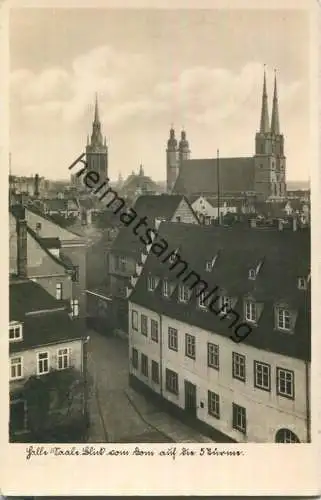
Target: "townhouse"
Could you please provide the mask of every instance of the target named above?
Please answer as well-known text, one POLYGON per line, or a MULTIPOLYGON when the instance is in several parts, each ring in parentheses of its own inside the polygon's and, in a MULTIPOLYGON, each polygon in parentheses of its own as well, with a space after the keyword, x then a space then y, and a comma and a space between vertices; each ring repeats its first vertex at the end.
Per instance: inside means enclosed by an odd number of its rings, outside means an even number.
POLYGON ((26 278, 11 277, 9 288, 10 312, 9 335, 9 370, 10 416, 9 428, 10 440, 16 442, 60 442, 68 437, 79 440, 85 431, 87 414, 86 401, 86 340, 84 331, 79 320, 72 320, 65 307, 38 284, 26 278))
POLYGON ((115 321, 118 322, 120 328, 127 332, 128 318, 127 320, 128 312, 126 290, 131 276, 135 275, 137 266, 140 260, 141 254, 145 246, 140 237, 145 235, 146 225, 151 228, 157 231, 161 221, 168 221, 195 224, 199 224, 199 221, 190 204, 184 196, 178 195, 145 195, 139 197, 133 207, 133 209, 141 218, 146 217, 145 229, 141 229, 139 234, 134 231, 132 227, 122 227, 114 241, 111 248, 109 258, 109 274, 110 292, 113 299, 115 314, 115 321))
POLYGON ((142 257, 145 264, 128 289, 129 311, 129 374, 131 386, 145 392, 182 420, 194 426, 217 442, 278 442, 282 443, 307 442, 311 441, 310 385, 311 334, 310 327, 310 229, 299 229, 295 224, 291 227, 231 227, 162 223, 158 235, 142 257), (241 342, 232 341, 231 335, 235 319, 251 328, 251 333, 241 342), (160 247, 166 247, 166 241, 169 253, 160 254, 160 247))

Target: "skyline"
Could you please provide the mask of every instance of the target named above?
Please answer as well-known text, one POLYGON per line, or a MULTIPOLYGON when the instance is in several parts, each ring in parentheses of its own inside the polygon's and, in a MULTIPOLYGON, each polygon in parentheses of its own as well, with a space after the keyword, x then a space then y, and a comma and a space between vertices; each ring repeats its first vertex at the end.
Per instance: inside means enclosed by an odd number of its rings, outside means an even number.
POLYGON ((12 173, 18 175, 34 174, 57 179, 68 178, 68 166, 84 149, 92 126, 95 92, 98 93, 100 117, 109 150, 109 178, 116 180, 120 171, 125 178, 142 163, 146 174, 157 180, 164 180, 166 176, 166 143, 172 122, 178 137, 183 126, 190 144, 192 158, 215 157, 218 148, 222 157, 254 155, 254 138, 259 126, 263 78, 263 64, 266 64, 270 116, 272 106, 274 67, 277 71, 281 131, 285 137, 285 153, 287 157, 287 180, 296 181, 309 180, 309 165, 312 161, 309 131, 309 32, 308 19, 304 11, 261 11, 170 10, 72 9, 13 9, 10 20, 11 92, 10 98, 12 173), (290 43, 299 37, 301 45, 290 43), (233 25, 234 37, 229 37, 233 25), (273 39, 270 31, 273 24, 273 39))

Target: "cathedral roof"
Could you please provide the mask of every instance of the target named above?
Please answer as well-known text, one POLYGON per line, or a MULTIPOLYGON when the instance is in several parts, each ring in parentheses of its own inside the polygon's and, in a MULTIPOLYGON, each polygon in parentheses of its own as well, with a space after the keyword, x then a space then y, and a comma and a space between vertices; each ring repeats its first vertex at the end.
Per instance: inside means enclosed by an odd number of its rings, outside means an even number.
MULTIPOLYGON (((209 159, 195 159, 183 161, 180 171, 173 190, 174 193, 185 194, 189 196, 199 194, 216 194, 217 190, 217 158, 209 159)), ((220 189, 221 193, 235 193, 247 191, 254 191, 254 178, 255 166, 253 157, 242 157, 238 158, 220 158, 219 163, 219 175, 220 189)))

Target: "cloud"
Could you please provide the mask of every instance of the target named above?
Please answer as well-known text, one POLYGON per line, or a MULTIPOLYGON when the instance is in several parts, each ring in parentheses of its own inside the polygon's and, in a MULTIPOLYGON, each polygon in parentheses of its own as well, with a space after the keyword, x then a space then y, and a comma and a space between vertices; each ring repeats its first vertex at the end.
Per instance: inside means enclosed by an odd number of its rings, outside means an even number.
MULTIPOLYGON (((16 144, 18 135, 21 158, 27 158, 30 165, 38 161, 39 141, 44 145, 44 154, 48 156, 45 146, 51 135, 55 137, 55 144, 59 145, 62 165, 64 164, 64 154, 69 158, 77 151, 90 123, 95 91, 99 94, 101 120, 111 139, 113 160, 119 169, 124 163, 132 171, 134 159, 144 157, 144 151, 134 151, 145 147, 151 163, 155 163, 155 169, 164 163, 164 136, 171 122, 186 126, 195 156, 201 157, 213 154, 213 142, 223 144, 227 155, 253 154, 254 135, 259 122, 261 102, 263 67, 257 61, 250 61, 238 70, 212 66, 185 67, 179 74, 174 75, 169 67, 158 67, 157 61, 143 54, 126 52, 107 46, 100 46, 76 58, 68 68, 53 67, 36 73, 24 68, 11 73, 11 85, 12 137, 16 144), (130 149, 133 159, 124 150, 124 144, 131 144, 130 149)), ((279 98, 282 130, 292 134, 292 143, 295 151, 297 138, 302 135, 297 118, 307 105, 303 98, 302 81, 287 82, 279 78, 279 98)), ((272 100, 274 74, 268 70, 267 76, 270 112, 272 100)))

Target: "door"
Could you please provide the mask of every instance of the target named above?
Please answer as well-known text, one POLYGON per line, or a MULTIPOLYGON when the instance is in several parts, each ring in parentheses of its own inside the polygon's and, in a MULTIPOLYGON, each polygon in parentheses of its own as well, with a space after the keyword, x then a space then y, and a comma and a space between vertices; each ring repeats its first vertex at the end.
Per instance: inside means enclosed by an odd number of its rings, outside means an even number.
POLYGON ((185 381, 185 410, 188 416, 194 418, 196 418, 196 386, 190 382, 186 380, 185 381))
POLYGON ((10 431, 14 433, 16 432, 20 432, 25 430, 25 402, 21 400, 17 400, 15 401, 11 401, 10 406, 10 431))

